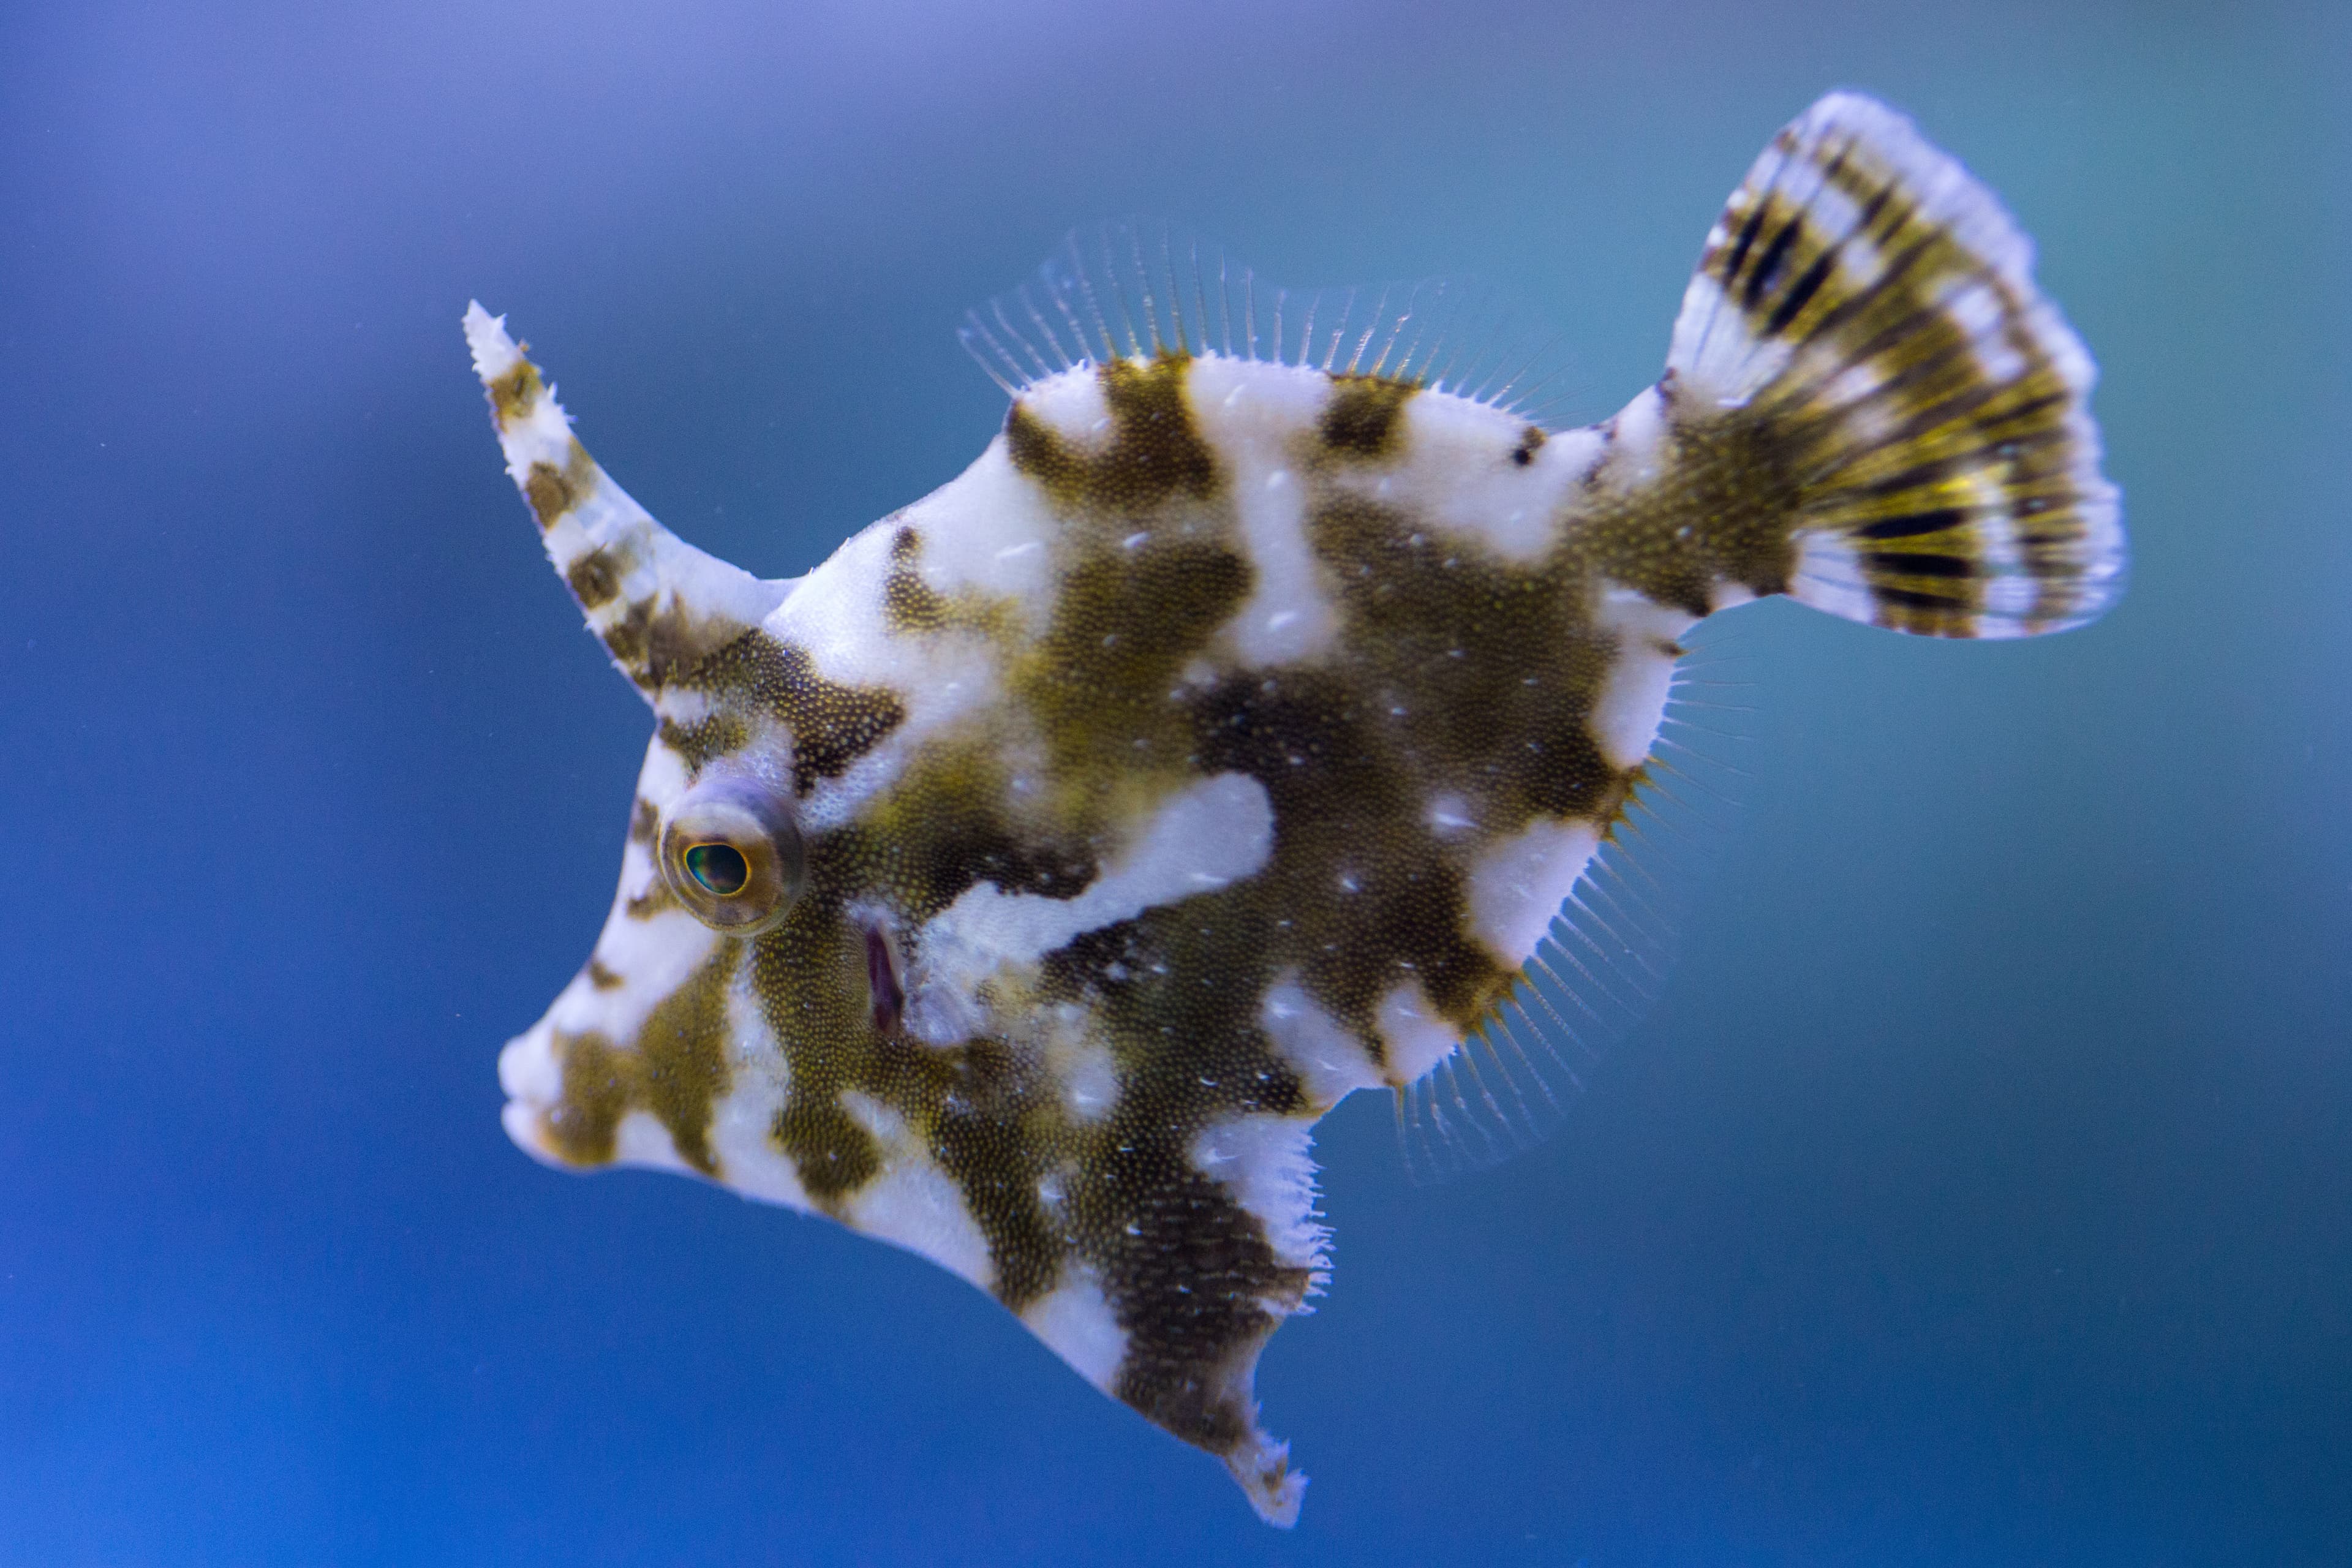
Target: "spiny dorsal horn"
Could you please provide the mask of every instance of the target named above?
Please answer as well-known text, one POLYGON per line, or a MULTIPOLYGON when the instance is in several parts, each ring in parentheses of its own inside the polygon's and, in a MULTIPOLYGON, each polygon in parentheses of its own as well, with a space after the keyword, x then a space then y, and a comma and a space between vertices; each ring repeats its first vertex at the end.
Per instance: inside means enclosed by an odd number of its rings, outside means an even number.
POLYGON ((548 554, 583 607, 588 623, 625 673, 650 698, 678 672, 760 624, 784 596, 786 583, 762 581, 679 540, 614 484, 578 442, 551 387, 505 330, 504 321, 470 301, 464 323, 475 369, 488 394, 509 473, 538 519, 548 554))

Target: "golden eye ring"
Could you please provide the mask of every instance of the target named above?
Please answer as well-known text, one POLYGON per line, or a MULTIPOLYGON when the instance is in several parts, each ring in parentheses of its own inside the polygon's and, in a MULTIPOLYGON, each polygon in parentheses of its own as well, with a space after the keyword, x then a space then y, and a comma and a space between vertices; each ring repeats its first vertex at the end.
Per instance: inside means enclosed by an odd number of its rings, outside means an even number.
POLYGON ((708 774, 672 804, 663 818, 657 842, 659 866, 667 885, 686 909, 707 926, 729 935, 750 936, 771 928, 786 914, 805 881, 803 844, 789 805, 781 794, 755 777, 733 771, 708 774))

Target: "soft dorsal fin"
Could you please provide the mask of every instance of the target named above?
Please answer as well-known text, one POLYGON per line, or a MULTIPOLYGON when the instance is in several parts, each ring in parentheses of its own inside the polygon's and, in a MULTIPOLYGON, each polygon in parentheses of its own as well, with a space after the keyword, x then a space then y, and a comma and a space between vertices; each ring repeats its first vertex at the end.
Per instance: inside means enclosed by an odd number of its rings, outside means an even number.
POLYGON ((976 361, 1011 395, 1079 365, 1172 354, 1205 354, 1318 369, 1335 376, 1380 378, 1463 396, 1541 422, 1565 381, 1568 361, 1557 337, 1534 333, 1532 314, 1495 286, 1479 279, 1446 277, 1340 287, 1297 288, 1270 284, 1217 244, 1166 222, 1123 220, 1074 228, 1025 283, 969 310, 959 335, 976 361))

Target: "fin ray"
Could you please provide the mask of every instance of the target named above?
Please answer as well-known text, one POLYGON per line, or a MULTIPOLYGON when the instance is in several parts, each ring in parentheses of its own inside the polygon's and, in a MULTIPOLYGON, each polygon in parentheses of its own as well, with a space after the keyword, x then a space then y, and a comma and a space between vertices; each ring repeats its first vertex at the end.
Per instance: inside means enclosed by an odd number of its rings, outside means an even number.
POLYGON ((1673 740, 1678 757, 1670 769, 1653 760, 1520 971, 1517 982, 1455 1050, 1396 1094, 1399 1148, 1412 1179, 1427 1184, 1490 1167, 1540 1142, 1558 1124, 1584 1087, 1587 1071, 1644 1016, 1664 988, 1678 941, 1681 914, 1738 810, 1738 781, 1749 775, 1726 754, 1753 739, 1756 709, 1728 707, 1693 694, 1750 684, 1726 677, 1746 663, 1716 635, 1691 644, 1669 689, 1662 722, 1706 738, 1673 740), (1696 705, 1747 721, 1724 726, 1693 724, 1687 710, 1696 705), (1680 672, 1692 667, 1706 671, 1697 681, 1680 672))
POLYGON ((1129 219, 1073 230, 1030 281, 968 311, 958 335, 983 370, 1014 396, 1069 368, 1125 359, 1209 354, 1318 368, 1332 375, 1395 381, 1456 394, 1549 425, 1571 363, 1557 334, 1534 339, 1519 325, 1525 317, 1500 291, 1474 280, 1443 278, 1350 288, 1288 289, 1267 283, 1216 246, 1170 224, 1129 219))
POLYGON ((2078 339, 2032 280, 2032 247, 1992 195, 1897 113, 1858 93, 1827 96, 1776 136, 1724 209, 1687 289, 1669 354, 1669 416, 1692 445, 1728 434, 1789 482, 1788 561, 1744 584, 1755 592, 1780 591, 1834 614, 1907 632, 1952 637, 2009 637, 2064 629, 2095 620, 2121 595, 2126 553, 2116 491, 2100 471, 2100 438, 2086 406, 2096 372, 2078 339))

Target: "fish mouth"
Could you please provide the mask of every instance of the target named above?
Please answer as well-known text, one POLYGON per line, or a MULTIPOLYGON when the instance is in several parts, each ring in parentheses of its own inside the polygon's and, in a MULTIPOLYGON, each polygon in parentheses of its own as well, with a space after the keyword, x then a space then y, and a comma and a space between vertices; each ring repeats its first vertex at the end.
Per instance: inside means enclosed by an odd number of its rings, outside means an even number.
POLYGON ((499 1054, 498 1071, 500 1087, 509 1099, 500 1112, 501 1124, 514 1143, 538 1161, 551 1167, 569 1170, 575 1167, 558 1152, 547 1135, 546 1116, 561 1099, 563 1073, 553 1050, 552 1027, 545 1018, 509 1040, 499 1054))

